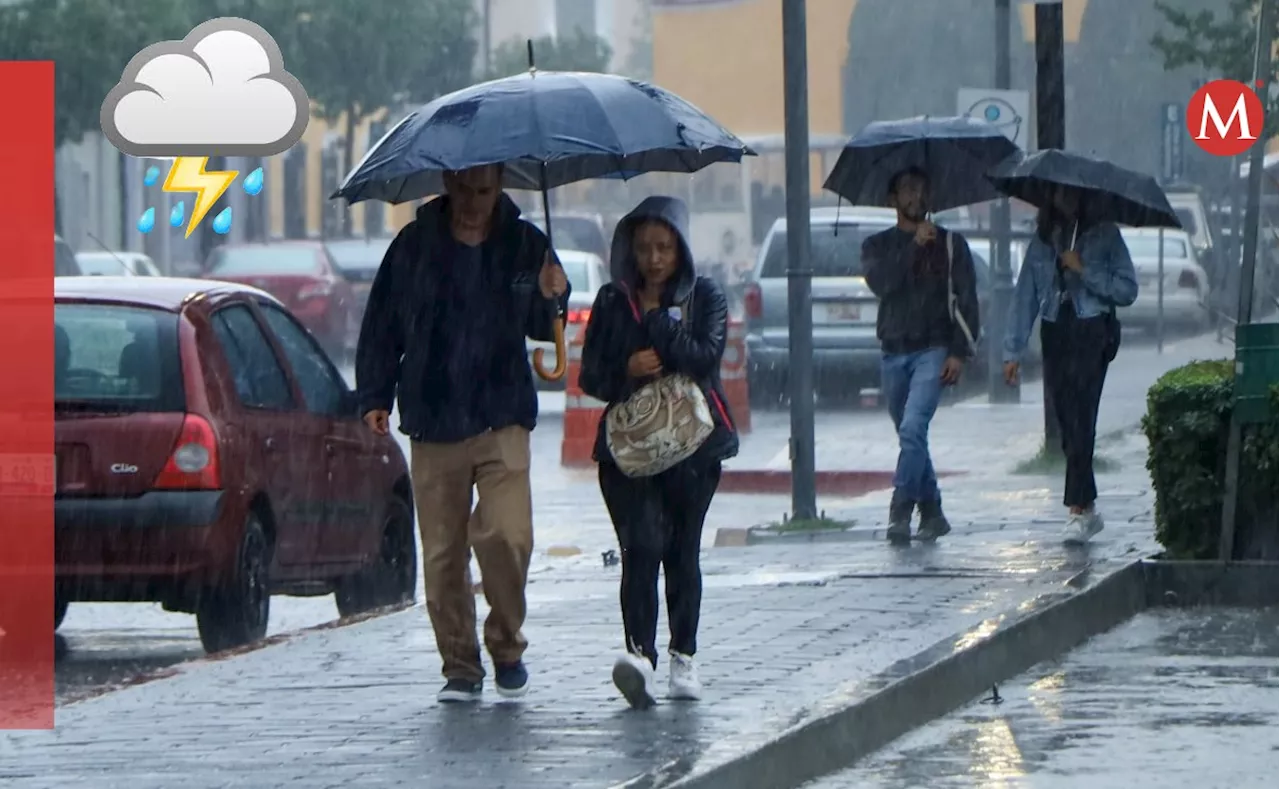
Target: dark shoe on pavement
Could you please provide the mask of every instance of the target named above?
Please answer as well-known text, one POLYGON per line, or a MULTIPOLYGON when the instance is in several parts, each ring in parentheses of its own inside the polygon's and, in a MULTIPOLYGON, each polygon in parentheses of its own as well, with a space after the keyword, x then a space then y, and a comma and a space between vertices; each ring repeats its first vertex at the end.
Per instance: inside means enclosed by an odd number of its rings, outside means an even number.
POLYGON ((911 543, 911 521, 913 506, 910 502, 899 500, 895 492, 894 500, 890 503, 889 525, 886 531, 886 538, 892 543, 901 545, 911 543))
POLYGON ((449 679, 437 695, 437 700, 441 703, 474 703, 480 700, 482 693, 483 683, 479 681, 474 681, 463 679, 449 679))
POLYGON ((919 507, 921 518, 921 522, 916 534, 919 540, 931 542, 951 532, 951 527, 942 510, 940 502, 922 502, 919 507))
POLYGON ((495 666, 495 682, 499 695, 508 698, 518 698, 523 696, 528 692, 529 678, 528 672, 523 662, 518 661, 515 663, 495 666))

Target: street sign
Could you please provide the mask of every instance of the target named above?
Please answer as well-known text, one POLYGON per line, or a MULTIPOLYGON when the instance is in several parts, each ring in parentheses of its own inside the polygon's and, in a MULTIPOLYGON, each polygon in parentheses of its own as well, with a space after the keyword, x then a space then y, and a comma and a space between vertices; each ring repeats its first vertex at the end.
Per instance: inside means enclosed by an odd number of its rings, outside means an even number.
POLYGON ((957 92, 957 114, 976 118, 993 124, 1022 150, 1030 151, 1030 97, 1027 91, 984 88, 960 88, 957 92))
POLYGON ((1181 180, 1183 173, 1184 151, 1184 138, 1188 135, 1184 124, 1183 107, 1177 103, 1165 103, 1162 107, 1161 128, 1161 160, 1160 169, 1162 182, 1167 184, 1181 180))

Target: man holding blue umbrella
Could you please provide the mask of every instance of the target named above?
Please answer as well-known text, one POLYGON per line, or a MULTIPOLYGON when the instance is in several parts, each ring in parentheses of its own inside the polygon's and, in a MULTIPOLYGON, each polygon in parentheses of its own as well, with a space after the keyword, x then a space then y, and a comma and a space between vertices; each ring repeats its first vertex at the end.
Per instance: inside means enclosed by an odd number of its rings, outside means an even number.
POLYGON ((570 287, 543 232, 519 217, 519 208, 502 192, 502 165, 489 165, 444 174, 445 196, 425 204, 391 244, 372 286, 357 349, 356 373, 363 418, 374 432, 385 436, 393 400, 398 399, 402 431, 412 438, 411 474, 422 542, 426 598, 446 681, 437 698, 443 702, 477 701, 485 674, 476 632, 476 609, 469 567, 473 548, 483 576, 484 593, 492 610, 484 625, 484 643, 494 662, 496 690, 505 697, 523 696, 528 687, 522 628, 526 612, 525 589, 533 542, 530 478, 530 432, 536 424, 538 400, 526 354, 525 338, 551 341, 555 316, 566 307, 570 287), (474 484, 483 514, 470 523, 474 484))

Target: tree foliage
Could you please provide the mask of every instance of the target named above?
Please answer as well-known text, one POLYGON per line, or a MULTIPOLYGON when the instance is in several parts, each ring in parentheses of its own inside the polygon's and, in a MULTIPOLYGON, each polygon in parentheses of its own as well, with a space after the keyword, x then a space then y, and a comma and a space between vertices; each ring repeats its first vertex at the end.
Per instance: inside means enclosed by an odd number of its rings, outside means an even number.
MULTIPOLYGON (((595 34, 578 29, 571 34, 557 37, 545 36, 532 40, 537 69, 548 71, 574 71, 604 73, 609 71, 613 50, 607 42, 595 34)), ((494 51, 492 57, 492 78, 504 77, 528 71, 528 47, 526 39, 513 38, 500 44, 494 51)))
MULTIPOLYGON (((1217 76, 1251 84, 1254 78, 1254 70, 1257 16, 1261 8, 1260 0, 1228 0, 1226 13, 1222 16, 1209 9, 1186 11, 1184 4, 1165 0, 1156 0, 1156 8, 1164 18, 1166 29, 1159 32, 1152 39, 1151 44, 1163 57, 1165 70, 1173 70, 1188 66, 1202 68, 1217 76)), ((1263 94, 1268 107, 1267 134, 1276 133, 1276 101, 1269 93, 1263 94)), ((1261 78, 1273 83, 1277 64, 1272 59, 1261 78)), ((1272 27, 1270 41, 1273 53, 1277 35, 1272 27)))

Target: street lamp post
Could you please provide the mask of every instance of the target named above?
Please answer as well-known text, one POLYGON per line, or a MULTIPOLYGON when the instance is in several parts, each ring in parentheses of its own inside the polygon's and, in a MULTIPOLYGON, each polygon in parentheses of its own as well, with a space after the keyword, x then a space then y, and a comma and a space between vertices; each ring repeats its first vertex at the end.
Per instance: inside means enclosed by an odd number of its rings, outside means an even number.
POLYGON ((812 519, 817 517, 815 472, 814 415, 812 361, 813 339, 810 253, 810 204, 806 0, 782 0, 782 11, 787 248, 789 373, 791 432, 792 519, 812 519))
MULTIPOLYGON (((987 326, 986 339, 988 355, 988 383, 989 403, 1017 403, 1020 399, 1020 387, 1007 385, 1003 376, 1003 340, 1014 288, 1010 255, 1010 206, 1007 197, 996 201, 992 211, 993 253, 989 314, 983 322, 987 326)), ((1011 0, 995 0, 995 87, 999 90, 1008 90, 1011 86, 1010 72, 1011 0)))
MULTIPOLYGON (((1063 13, 1062 3, 1039 0, 1034 9, 1035 33, 1037 146, 1040 150, 1065 148, 1065 81, 1063 13)), ((1043 385, 1045 452, 1050 454, 1060 452, 1061 436, 1051 392, 1046 381, 1043 385)))

